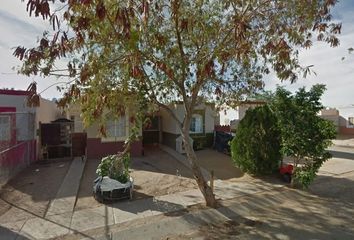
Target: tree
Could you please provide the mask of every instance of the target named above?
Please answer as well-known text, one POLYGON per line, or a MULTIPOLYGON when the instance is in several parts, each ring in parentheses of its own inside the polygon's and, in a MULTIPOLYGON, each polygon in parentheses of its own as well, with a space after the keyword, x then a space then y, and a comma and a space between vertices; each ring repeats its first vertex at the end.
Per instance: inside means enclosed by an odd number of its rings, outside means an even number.
POLYGON ((81 102, 85 122, 99 121, 103 124, 106 111, 116 115, 122 114, 127 101, 136 108, 138 114, 132 121, 138 124, 144 116, 143 112, 159 107, 168 111, 177 123, 184 140, 187 155, 195 178, 208 206, 216 207, 214 194, 204 178, 196 161, 196 156, 189 141, 189 127, 195 106, 204 101, 214 101, 218 104, 229 104, 258 89, 263 88, 262 76, 273 69, 279 78, 283 80, 290 79, 293 83, 300 74, 310 72, 310 66, 301 67, 298 60, 298 49, 311 47, 313 34, 317 34, 317 39, 328 43, 332 46, 337 46, 339 42, 336 36, 341 30, 341 24, 331 23, 330 9, 335 5, 336 0, 300 0, 278 1, 263 0, 257 1, 223 0, 219 1, 203 0, 190 1, 174 0, 62 0, 58 1, 42 0, 27 0, 27 9, 29 13, 49 20, 55 32, 52 36, 49 32, 45 32, 40 40, 38 47, 28 49, 18 46, 13 54, 24 62, 19 72, 26 75, 39 74, 46 76, 66 76, 73 79, 71 86, 67 89, 60 103, 64 106, 71 101, 81 102), (183 120, 177 118, 167 105, 171 100, 178 100, 183 102, 185 113, 183 120), (57 68, 58 59, 65 59, 67 66, 61 70, 57 68))
POLYGON ((231 143, 231 148, 232 158, 237 167, 239 167, 242 171, 253 174, 268 174, 274 172, 278 167, 282 156, 280 152, 280 132, 278 129, 276 116, 270 109, 268 105, 263 106, 252 109, 248 109, 244 118, 240 122, 237 129, 236 135, 231 143))
POLYGON ((289 91, 279 87, 275 93, 275 97, 271 104, 277 116, 278 124, 281 134, 281 139, 282 153, 286 156, 292 157, 294 169, 293 172, 292 185, 294 184, 294 180, 299 182, 306 188, 314 179, 318 170, 324 162, 330 158, 331 154, 326 150, 331 144, 336 135, 336 131, 333 123, 327 120, 321 118, 317 115, 323 107, 320 100, 325 90, 325 85, 315 85, 308 91, 301 87, 293 96, 289 91))

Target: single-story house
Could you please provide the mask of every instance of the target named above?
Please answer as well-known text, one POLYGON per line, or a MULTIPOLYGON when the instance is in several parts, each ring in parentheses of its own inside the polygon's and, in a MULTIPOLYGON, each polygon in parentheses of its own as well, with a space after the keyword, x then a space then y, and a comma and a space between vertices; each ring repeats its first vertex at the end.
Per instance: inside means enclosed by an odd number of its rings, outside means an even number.
MULTIPOLYGON (((73 139, 76 137, 82 139, 79 141, 86 141, 86 143, 78 145, 86 145, 86 154, 87 158, 101 158, 108 155, 112 154, 116 154, 118 151, 122 151, 125 141, 129 135, 131 130, 132 124, 129 120, 130 119, 129 112, 130 111, 126 111, 126 114, 118 119, 113 119, 106 122, 106 137, 100 136, 100 129, 99 124, 95 123, 90 126, 85 127, 83 121, 81 117, 81 110, 80 106, 76 105, 71 105, 67 111, 67 118, 74 122, 74 128, 73 139)), ((141 137, 142 135, 142 131, 140 131, 140 139, 134 142, 131 146, 131 152, 132 156, 139 156, 143 154, 143 146, 141 137)))
POLYGON ((5 182, 20 170, 38 159, 38 139, 37 132, 40 122, 47 122, 55 119, 60 113, 54 102, 41 98, 39 100, 40 107, 29 107, 27 104, 27 98, 31 93, 27 91, 8 89, 0 89, 0 173, 1 183, 5 182))
MULTIPOLYGON (((82 120, 80 106, 73 105, 68 109, 66 117, 74 122, 74 131, 73 135, 81 136, 85 135, 81 141, 86 141, 86 156, 89 158, 100 158, 110 154, 114 154, 123 150, 124 142, 130 133, 132 125, 129 120, 129 111, 123 116, 117 119, 106 122, 106 138, 99 133, 99 124, 93 124, 85 128, 82 120)), ((175 149, 179 148, 175 145, 182 142, 181 135, 176 122, 165 109, 161 109, 150 117, 150 125, 141 127, 140 132, 139 140, 135 141, 131 146, 131 152, 132 156, 139 156, 143 154, 143 144, 163 144, 175 149)), ((203 104, 196 107, 191 123, 190 135, 193 140, 195 149, 199 149, 213 144, 213 138, 214 126, 219 124, 219 117, 212 104, 203 104)), ((169 106, 179 119, 182 120, 184 115, 184 109, 182 104, 178 103, 174 103, 169 106)))
POLYGON ((338 133, 341 134, 347 134, 354 135, 354 106, 343 109, 345 108, 339 110, 335 108, 328 108, 321 110, 320 115, 323 118, 332 121, 336 127, 338 133))
POLYGON ((235 109, 230 108, 220 111, 219 116, 220 114, 220 123, 223 125, 229 125, 232 130, 236 129, 239 123, 244 117, 248 109, 253 109, 259 106, 263 106, 266 102, 261 100, 246 100, 244 101, 240 101, 235 109))
POLYGON ((249 109, 253 109, 257 107, 262 106, 267 103, 265 101, 257 100, 248 100, 244 101, 241 101, 237 108, 238 112, 238 119, 241 120, 243 119, 245 115, 247 110, 249 109))

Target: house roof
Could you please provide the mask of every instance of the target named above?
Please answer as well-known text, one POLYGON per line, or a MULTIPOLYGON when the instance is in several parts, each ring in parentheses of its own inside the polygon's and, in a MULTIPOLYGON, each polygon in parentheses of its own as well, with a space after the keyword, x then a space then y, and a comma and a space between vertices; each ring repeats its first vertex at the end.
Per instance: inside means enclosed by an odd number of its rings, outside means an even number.
POLYGON ((31 92, 29 91, 20 90, 6 89, 0 89, 0 94, 5 95, 20 96, 27 96, 31 94, 31 92))
POLYGON ((54 123, 70 123, 74 122, 70 120, 65 118, 59 118, 51 122, 54 123))

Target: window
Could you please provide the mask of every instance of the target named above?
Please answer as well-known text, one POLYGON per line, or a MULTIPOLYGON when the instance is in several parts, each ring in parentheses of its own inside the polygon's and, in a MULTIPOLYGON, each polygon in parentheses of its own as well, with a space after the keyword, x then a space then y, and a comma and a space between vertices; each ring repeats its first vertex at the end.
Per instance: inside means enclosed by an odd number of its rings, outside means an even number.
POLYGON ((0 116, 0 141, 10 141, 11 134, 10 133, 10 116, 0 116))
POLYGON ((113 140, 115 141, 126 136, 126 120, 125 116, 122 116, 118 118, 120 119, 107 121, 106 126, 106 132, 107 136, 106 139, 109 140, 113 140))
POLYGON ((190 128, 190 132, 193 133, 203 133, 203 119, 202 115, 198 114, 193 114, 191 121, 190 128))
POLYGON ((354 128, 354 117, 349 117, 348 120, 348 127, 353 128, 354 128))

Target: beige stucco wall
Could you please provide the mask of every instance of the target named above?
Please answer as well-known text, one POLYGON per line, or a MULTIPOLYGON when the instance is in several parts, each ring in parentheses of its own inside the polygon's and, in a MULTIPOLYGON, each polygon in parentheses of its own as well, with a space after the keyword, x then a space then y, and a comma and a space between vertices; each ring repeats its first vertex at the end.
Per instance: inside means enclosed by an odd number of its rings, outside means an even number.
POLYGON ((251 108, 252 109, 256 108, 257 107, 263 105, 261 104, 243 104, 237 107, 238 113, 238 120, 242 120, 243 119, 245 115, 247 110, 251 108))
POLYGON ((337 109, 331 108, 329 109, 323 109, 320 111, 320 115, 323 116, 339 116, 339 111, 337 109))
POLYGON ((215 125, 219 125, 219 116, 217 112, 208 105, 206 105, 205 108, 205 133, 210 133, 214 131, 214 127, 215 125))
MULTIPOLYGON (((74 116, 74 132, 86 132, 87 134, 87 138, 101 138, 100 132, 99 125, 98 123, 94 123, 89 126, 85 127, 84 123, 81 117, 81 109, 79 105, 71 105, 67 110, 67 118, 70 119, 74 116)), ((130 132, 132 125, 129 120, 130 116, 129 111, 127 111, 125 116, 126 122, 126 136, 115 140, 120 140, 124 141, 128 136, 130 132)), ((139 131, 139 135, 142 136, 142 130, 140 127, 139 131)))
POLYGON ((40 101, 40 105, 41 106, 37 107, 37 125, 38 123, 38 122, 45 123, 49 123, 61 117, 61 113, 55 102, 45 99, 41 98, 40 101))
POLYGON ((340 120, 339 111, 337 109, 324 109, 320 111, 320 117, 327 120, 331 121, 335 125, 337 132, 339 129, 340 124, 340 120))
MULTIPOLYGON (((177 127, 177 125, 175 121, 171 115, 165 109, 161 109, 160 112, 161 117, 162 121, 162 131, 174 134, 178 134, 180 133, 177 127)), ((177 108, 179 112, 181 110, 179 106, 178 109, 176 105, 170 105, 170 109, 177 115, 177 108)), ((178 113, 179 118, 181 119, 181 115, 182 114, 178 113)))
MULTIPOLYGON (((211 105, 207 104, 200 104, 202 105, 198 105, 195 109, 196 111, 201 110, 205 110, 205 124, 205 133, 210 133, 214 131, 214 126, 219 124, 219 114, 213 109, 211 105)), ((160 113, 162 117, 162 128, 163 132, 166 132, 176 134, 180 134, 180 131, 175 120, 172 117, 165 109, 161 109, 160 113)), ((185 110, 182 104, 172 104, 168 107, 176 114, 177 118, 181 121, 183 121, 185 110)))

